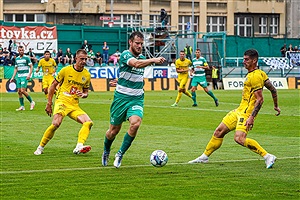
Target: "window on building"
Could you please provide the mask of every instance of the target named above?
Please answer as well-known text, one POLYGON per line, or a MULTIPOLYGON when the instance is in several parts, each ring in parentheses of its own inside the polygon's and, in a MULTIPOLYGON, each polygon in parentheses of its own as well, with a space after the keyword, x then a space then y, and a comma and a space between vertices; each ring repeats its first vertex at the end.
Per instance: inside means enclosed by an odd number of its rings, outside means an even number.
MULTIPOLYGON (((178 30, 182 33, 191 33, 191 28, 192 16, 179 16, 178 30)), ((194 17, 194 24, 193 31, 196 32, 198 31, 199 19, 199 17, 194 17)), ((188 37, 192 38, 194 36, 190 35, 183 35, 180 37, 185 38, 190 38, 188 37)))
POLYGON ((24 14, 16 14, 15 17, 15 22, 24 22, 24 14))
POLYGON ((33 14, 27 14, 25 15, 26 17, 25 21, 28 22, 34 22, 35 20, 35 15, 33 14))
POLYGON ((271 18, 270 27, 270 34, 277 35, 278 33, 279 18, 277 17, 273 17, 271 18))
MULTIPOLYGON (((116 27, 125 27, 136 28, 141 27, 142 23, 141 19, 141 15, 140 14, 136 14, 132 15, 125 14, 123 15, 114 15, 114 17, 119 18, 118 20, 114 20, 114 22, 113 26, 116 27)), ((104 20, 103 22, 103 26, 108 26, 108 23, 111 21, 109 20, 104 20)), ((111 16, 106 16, 109 17, 111 16)))
POLYGON ((27 23, 25 22, 34 23, 44 23, 46 22, 46 18, 45 14, 5 14, 4 17, 4 21, 7 22, 20 22, 27 23))
POLYGON ((268 27, 267 29, 268 25, 268 18, 266 17, 260 17, 259 20, 259 33, 264 35, 268 33, 268 27))
POLYGON ((217 32, 226 31, 226 17, 221 17, 213 16, 209 16, 211 17, 207 17, 207 32, 217 32))
POLYGON ((253 18, 251 17, 235 17, 235 35, 243 36, 248 37, 252 37, 253 35, 253 18))

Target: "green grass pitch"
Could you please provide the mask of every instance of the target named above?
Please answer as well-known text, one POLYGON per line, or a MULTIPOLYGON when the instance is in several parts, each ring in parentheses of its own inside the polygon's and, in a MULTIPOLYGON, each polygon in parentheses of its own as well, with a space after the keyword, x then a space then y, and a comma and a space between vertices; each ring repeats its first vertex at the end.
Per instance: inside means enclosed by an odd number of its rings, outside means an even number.
POLYGON ((33 111, 29 111, 29 102, 25 100, 26 111, 18 112, 14 110, 19 106, 17 93, 1 93, 1 123, 1 148, 0 152, 1 172, 1 199, 204 199, 208 200, 215 199, 300 199, 300 194, 299 129, 300 131, 299 90, 279 90, 279 105, 282 111, 281 115, 276 118, 270 93, 266 89, 264 93, 265 101, 252 130, 249 134, 250 138, 256 139, 267 151, 278 157, 273 169, 266 169, 264 161, 260 156, 233 142, 233 131, 225 137, 222 147, 211 155, 209 164, 187 164, 188 161, 197 157, 202 153, 214 130, 228 111, 236 108, 239 104, 241 96, 241 91, 214 91, 220 102, 220 107, 215 107, 213 100, 202 91, 197 91, 198 107, 192 107, 192 100, 183 95, 178 107, 170 107, 177 95, 177 91, 146 91, 145 96, 144 118, 138 134, 131 147, 124 156, 121 168, 117 169, 112 166, 113 158, 120 146, 128 126, 128 122, 124 123, 121 131, 112 146, 111 158, 108 167, 101 167, 101 157, 103 146, 104 135, 109 126, 109 109, 113 96, 113 92, 104 92, 90 93, 89 98, 81 100, 81 106, 93 120, 94 124, 86 144, 92 145, 92 150, 86 155, 73 155, 72 151, 76 145, 78 132, 81 125, 66 117, 61 126, 56 132, 54 137, 45 148, 44 154, 37 156, 33 154, 46 128, 50 125, 52 118, 48 117, 44 111, 46 102, 45 96, 41 93, 30 93, 37 105, 33 111), (166 166, 159 168, 152 167, 149 161, 151 152, 157 149, 162 149, 168 154, 169 160, 166 166))

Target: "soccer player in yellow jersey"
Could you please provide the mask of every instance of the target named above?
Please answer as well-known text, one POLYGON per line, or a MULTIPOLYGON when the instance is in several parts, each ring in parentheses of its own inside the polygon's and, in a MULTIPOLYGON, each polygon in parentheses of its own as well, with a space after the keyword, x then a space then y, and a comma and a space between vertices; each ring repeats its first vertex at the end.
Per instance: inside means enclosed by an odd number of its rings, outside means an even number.
POLYGON ((37 68, 36 72, 40 72, 39 71, 42 66, 43 77, 42 82, 43 91, 46 96, 47 99, 48 97, 48 89, 52 83, 53 82, 56 70, 56 63, 54 59, 50 57, 50 51, 46 50, 44 53, 44 58, 41 59, 38 64, 38 68, 37 68))
POLYGON ((263 88, 264 86, 271 92, 273 100, 274 106, 274 110, 277 111, 276 116, 280 115, 280 108, 278 107, 277 92, 276 88, 273 86, 265 72, 257 68, 258 56, 258 52, 254 49, 250 49, 244 52, 244 60, 243 62, 245 67, 248 71, 244 84, 242 99, 240 105, 237 109, 231 111, 224 117, 222 121, 216 129, 203 154, 199 157, 194 160, 188 162, 191 163, 208 163, 208 157, 222 145, 223 139, 226 134, 231 131, 235 129, 234 140, 242 146, 246 147, 252 151, 258 154, 264 158, 266 164, 266 168, 272 168, 275 162, 276 158, 274 155, 268 153, 264 148, 260 146, 258 142, 253 139, 247 138, 247 134, 253 127, 255 118, 263 104, 263 88))
POLYGON ((180 58, 175 61, 176 71, 178 73, 178 77, 179 87, 177 97, 174 104, 170 105, 173 106, 178 106, 178 102, 180 101, 182 94, 183 93, 189 97, 192 98, 192 96, 190 92, 186 90, 186 84, 188 80, 189 76, 189 67, 192 66, 192 62, 189 59, 185 58, 185 53, 184 51, 180 51, 180 58))
POLYGON ((52 98, 54 94, 56 87, 60 85, 57 96, 56 97, 53 114, 53 119, 52 123, 46 130, 37 149, 34 153, 35 155, 39 155, 43 153, 45 145, 51 140, 55 132, 61 124, 64 117, 68 116, 72 119, 82 124, 82 128, 80 130, 78 135, 78 139, 76 147, 73 151, 74 154, 86 153, 91 150, 91 146, 83 146, 89 135, 93 123, 89 116, 79 107, 79 98, 88 98, 88 91, 90 84, 91 75, 84 67, 86 63, 87 57, 87 53, 84 49, 79 49, 76 53, 76 63, 63 68, 57 75, 49 89, 48 102, 45 109, 46 113, 50 116, 52 115, 52 98))

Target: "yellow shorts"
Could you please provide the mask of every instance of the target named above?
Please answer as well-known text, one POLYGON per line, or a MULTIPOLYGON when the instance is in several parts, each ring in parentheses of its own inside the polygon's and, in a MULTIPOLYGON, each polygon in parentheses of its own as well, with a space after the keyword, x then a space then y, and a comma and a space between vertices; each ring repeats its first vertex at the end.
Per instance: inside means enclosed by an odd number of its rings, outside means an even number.
POLYGON ((248 132, 245 125, 246 121, 247 120, 249 116, 247 114, 241 113, 236 110, 232 110, 223 118, 222 122, 228 127, 230 131, 235 130, 241 131, 245 133, 249 133, 248 132))
POLYGON ((43 89, 48 88, 50 87, 54 79, 54 77, 52 76, 44 76, 42 80, 42 87, 43 89))
POLYGON ((178 74, 178 76, 179 88, 184 89, 185 89, 187 81, 188 81, 188 74, 178 74))
POLYGON ((55 103, 53 115, 57 114, 61 114, 63 117, 68 116, 72 119, 76 121, 78 116, 86 114, 86 112, 85 112, 80 108, 78 104, 72 104, 64 102, 60 100, 56 100, 55 103))

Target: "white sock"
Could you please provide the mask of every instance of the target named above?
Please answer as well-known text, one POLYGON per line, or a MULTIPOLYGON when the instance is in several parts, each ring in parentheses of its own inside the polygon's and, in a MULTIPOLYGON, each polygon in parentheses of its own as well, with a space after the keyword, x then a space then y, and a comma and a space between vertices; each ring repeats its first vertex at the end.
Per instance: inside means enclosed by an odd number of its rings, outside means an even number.
POLYGON ((81 148, 83 145, 83 143, 77 143, 76 148, 81 148))
POLYGON ((208 156, 203 153, 200 157, 206 159, 208 159, 208 156))
POLYGON ((264 157, 264 159, 267 159, 268 158, 270 154, 268 152, 264 157))

